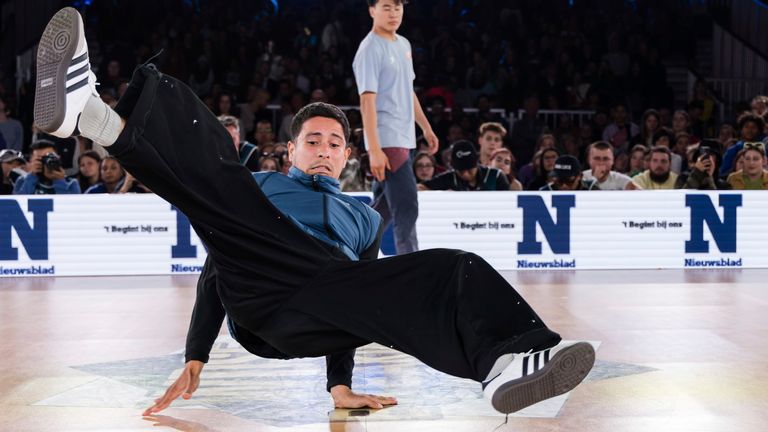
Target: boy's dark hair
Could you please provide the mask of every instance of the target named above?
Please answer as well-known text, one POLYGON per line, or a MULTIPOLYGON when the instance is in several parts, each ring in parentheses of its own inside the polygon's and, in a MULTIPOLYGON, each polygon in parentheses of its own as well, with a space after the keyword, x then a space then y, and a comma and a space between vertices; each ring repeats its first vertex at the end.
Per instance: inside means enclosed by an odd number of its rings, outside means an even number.
MULTIPOLYGON (((408 4, 408 0, 393 0, 396 5, 403 5, 408 4)), ((373 7, 381 0, 367 0, 369 7, 373 7)))
POLYGON ((311 118, 318 117, 326 117, 338 121, 342 127, 346 144, 348 147, 350 144, 350 128, 348 120, 343 111, 334 105, 322 102, 316 102, 307 105, 300 109, 293 118, 291 125, 291 133, 292 139, 295 143, 304 123, 311 118))
POLYGON ((738 125, 738 130, 741 131, 746 123, 753 122, 757 127, 758 133, 762 133, 765 123, 762 117, 758 115, 751 112, 744 112, 739 116, 737 121, 738 125))
POLYGON ((31 151, 50 148, 54 150, 56 150, 56 146, 52 141, 44 139, 40 139, 31 144, 29 148, 30 150, 31 151))

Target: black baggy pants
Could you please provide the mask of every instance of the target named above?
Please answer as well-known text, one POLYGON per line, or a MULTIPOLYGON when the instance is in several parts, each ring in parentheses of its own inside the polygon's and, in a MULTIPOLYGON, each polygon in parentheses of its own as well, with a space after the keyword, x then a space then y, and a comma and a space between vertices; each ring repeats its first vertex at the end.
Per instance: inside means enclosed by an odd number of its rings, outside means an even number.
POLYGON ((295 226, 270 203, 246 168, 240 165, 231 138, 218 121, 186 85, 149 65, 137 68, 128 90, 115 109, 127 123, 116 143, 108 148, 129 172, 163 198, 185 213, 216 263, 219 274, 218 289, 223 306, 232 320, 242 329, 246 329, 286 358, 321 356, 375 342, 412 355, 433 368, 455 376, 482 381, 500 354, 547 348, 560 341, 559 335, 551 331, 513 288, 484 259, 465 251, 436 249, 365 262, 354 262, 334 258, 327 248, 295 226))

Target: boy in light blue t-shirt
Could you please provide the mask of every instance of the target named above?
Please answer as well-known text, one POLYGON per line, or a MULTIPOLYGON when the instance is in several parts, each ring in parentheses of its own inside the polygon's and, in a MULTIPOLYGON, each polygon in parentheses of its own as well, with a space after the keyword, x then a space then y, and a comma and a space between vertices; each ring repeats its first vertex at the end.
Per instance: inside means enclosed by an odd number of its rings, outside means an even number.
POLYGON ((371 171, 376 180, 373 186, 374 200, 371 206, 382 215, 384 225, 394 221, 395 246, 398 254, 413 252, 418 250, 415 225, 418 214, 418 202, 415 176, 411 168, 413 151, 416 147, 414 123, 418 123, 429 145, 430 154, 434 154, 438 147, 438 140, 429 123, 413 90, 414 73, 411 46, 407 39, 396 33, 402 22, 404 0, 368 0, 370 14, 373 19, 373 28, 360 44, 353 62, 353 67, 359 94, 365 141, 370 160, 371 171))

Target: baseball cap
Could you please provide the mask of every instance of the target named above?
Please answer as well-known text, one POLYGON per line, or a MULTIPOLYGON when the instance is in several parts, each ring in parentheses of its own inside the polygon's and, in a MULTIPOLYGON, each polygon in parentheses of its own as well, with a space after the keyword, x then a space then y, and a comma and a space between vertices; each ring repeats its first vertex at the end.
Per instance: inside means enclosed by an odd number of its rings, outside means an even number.
POLYGON ((451 165, 454 170, 459 171, 467 170, 476 167, 478 159, 477 151, 471 142, 465 140, 461 140, 455 142, 452 146, 451 161, 451 165))
POLYGON ((574 156, 568 155, 562 155, 556 159, 552 175, 561 178, 575 177, 581 174, 581 166, 578 160, 574 156))
POLYGON ((11 162, 17 160, 21 161, 26 163, 26 160, 21 153, 15 150, 9 149, 0 150, 0 162, 11 162))

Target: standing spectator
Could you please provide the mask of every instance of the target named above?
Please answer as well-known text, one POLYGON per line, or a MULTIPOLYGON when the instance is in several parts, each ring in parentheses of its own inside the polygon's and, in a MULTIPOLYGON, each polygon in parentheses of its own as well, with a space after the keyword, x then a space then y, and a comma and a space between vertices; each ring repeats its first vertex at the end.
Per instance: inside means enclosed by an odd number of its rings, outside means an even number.
POLYGON ((259 171, 260 167, 259 160, 259 155, 258 148, 253 144, 246 141, 242 142, 240 138, 241 136, 239 122, 237 118, 233 116, 225 116, 227 115, 218 117, 219 122, 222 124, 229 133, 239 157, 239 162, 253 172, 259 171))
POLYGON ((80 154, 78 158, 78 172, 75 177, 77 180, 81 191, 85 192, 90 188, 100 182, 100 166, 102 158, 96 151, 91 150, 80 154))
POLYGON ((85 194, 98 194, 105 193, 109 194, 118 193, 145 193, 149 191, 146 187, 141 184, 126 172, 118 160, 112 156, 108 156, 100 162, 100 175, 101 181, 85 191, 85 194))
POLYGON ((522 118, 516 121, 512 127, 511 138, 512 151, 517 162, 519 168, 531 161, 533 156, 536 151, 536 142, 542 134, 548 132, 547 127, 543 120, 538 118, 538 113, 540 106, 539 97, 535 94, 529 94, 524 101, 524 107, 525 111, 522 118))
POLYGON ((555 163, 558 157, 560 156, 557 150, 553 148, 547 148, 542 150, 534 167, 535 171, 534 172, 535 176, 525 189, 530 190, 540 190, 541 187, 549 183, 551 173, 554 168, 555 163))
POLYGON ((659 113, 653 109, 648 109, 643 113, 641 125, 642 125, 641 132, 631 140, 632 145, 638 144, 642 144, 649 148, 654 146, 654 139, 655 135, 661 128, 660 124, 659 113))
POLYGON ((0 162, 2 165, 2 182, 0 182, 0 195, 9 195, 13 194, 14 185, 19 176, 26 174, 23 170, 27 163, 19 151, 9 149, 0 150, 0 162))
POLYGON ((732 173, 728 176, 727 181, 732 189, 743 190, 768 190, 768 172, 764 168, 766 160, 765 148, 765 144, 761 142, 744 142, 743 159, 743 169, 732 173))
POLYGON ((413 168, 416 179, 418 183, 423 183, 426 181, 430 180, 434 177, 436 170, 436 162, 434 157, 427 152, 419 152, 414 158, 413 168))
POLYGON ((717 158, 716 154, 711 147, 703 143, 693 146, 688 153, 688 166, 691 167, 690 171, 679 176, 676 187, 677 189, 716 190, 728 189, 731 187, 716 175, 717 171, 717 158))
POLYGON ((10 117, 11 112, 4 98, 0 96, 0 149, 6 148, 21 152, 23 149, 23 128, 21 122, 15 119, 10 117))
POLYGON ((28 173, 16 180, 13 193, 19 195, 44 194, 80 194, 80 188, 76 180, 67 179, 64 170, 61 166, 61 160, 58 156, 55 150, 55 144, 50 141, 40 140, 30 145, 31 155, 28 173))
POLYGON ((589 170, 584 171, 584 178, 587 180, 597 180, 600 190, 630 190, 639 189, 629 176, 611 170, 614 160, 614 154, 612 145, 604 141, 598 141, 589 145, 588 156, 589 170))
POLYGON ((762 117, 751 112, 746 112, 739 116, 737 123, 740 134, 740 140, 725 151, 719 173, 723 178, 731 169, 735 155, 744 148, 744 142, 750 142, 759 141, 762 135, 765 123, 762 117))
POLYGON ((639 129, 637 125, 629 121, 626 105, 622 102, 615 103, 611 111, 613 122, 606 127, 603 132, 603 141, 610 143, 616 149, 625 151, 629 148, 629 144, 634 136, 639 133, 639 129))
POLYGON ((480 147, 479 156, 480 154, 479 164, 486 166, 490 166, 492 158, 492 154, 497 150, 501 148, 503 144, 503 140, 507 133, 506 129, 499 122, 487 122, 480 125, 479 130, 478 143, 480 147))
POLYGON ((642 173, 632 178, 632 181, 643 189, 674 189, 676 184, 678 175, 671 171, 671 152, 668 147, 660 146, 656 146, 650 149, 650 155, 649 168, 642 173))
POLYGON ((524 190, 521 182, 516 179, 515 170, 513 169, 514 165, 514 157, 509 149, 505 148, 499 148, 491 156, 491 162, 489 166, 497 169, 506 175, 510 185, 510 190, 519 191, 524 190))
POLYGON ((416 182, 412 169, 411 151, 415 148, 415 122, 420 126, 433 154, 437 151, 439 143, 422 109, 413 89, 414 74, 411 43, 396 32, 403 20, 404 0, 368 0, 370 16, 373 20, 373 28, 360 44, 352 64, 359 94, 366 146, 368 151, 371 171, 376 180, 373 186, 374 201, 371 206, 382 215, 382 225, 387 226, 390 221, 394 222, 395 245, 397 253, 402 254, 417 251, 416 220, 418 216, 418 200, 416 190, 416 182))
POLYGON ((570 155, 562 155, 557 158, 554 165, 550 182, 540 188, 541 191, 598 190, 597 182, 593 180, 584 180, 581 165, 577 159, 570 155))
POLYGON ((437 176, 430 180, 418 185, 419 190, 442 190, 465 191, 508 191, 510 186, 506 176, 497 169, 478 165, 478 155, 473 143, 465 140, 454 143, 452 147, 452 154, 451 163, 453 169, 437 176))
POLYGON ((649 159, 650 153, 649 149, 645 145, 641 144, 636 144, 632 149, 630 155, 629 167, 629 171, 628 175, 632 178, 637 175, 643 172, 647 169, 647 159, 649 159))

